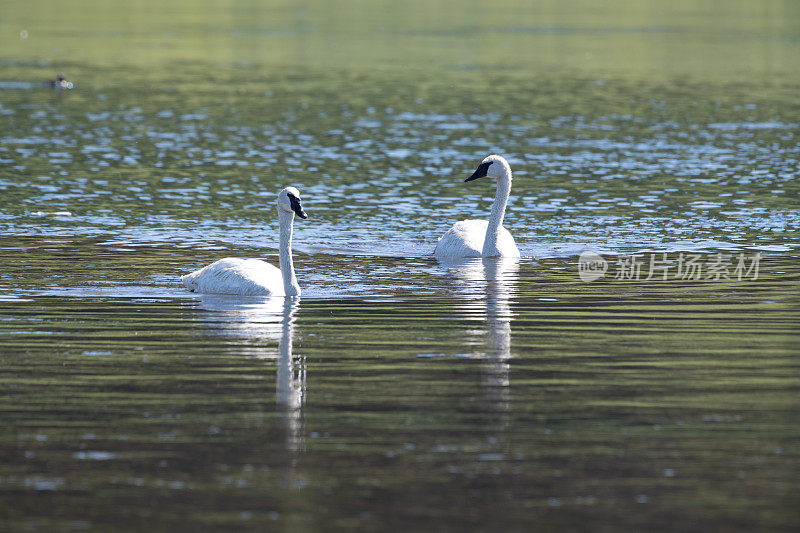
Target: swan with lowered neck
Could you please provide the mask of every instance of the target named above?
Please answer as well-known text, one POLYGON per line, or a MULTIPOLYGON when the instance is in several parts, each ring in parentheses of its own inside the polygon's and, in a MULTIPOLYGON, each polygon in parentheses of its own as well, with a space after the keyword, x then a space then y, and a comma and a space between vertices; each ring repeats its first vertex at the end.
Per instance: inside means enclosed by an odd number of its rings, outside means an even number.
POLYGON ((473 174, 464 181, 468 182, 484 177, 496 178, 497 189, 489 220, 460 220, 441 237, 434 251, 435 257, 443 258, 490 257, 519 257, 520 253, 510 232, 502 226, 512 182, 512 174, 509 164, 501 155, 490 155, 484 159, 473 174))
POLYGON ((303 219, 308 218, 301 205, 299 191, 293 187, 287 187, 280 191, 277 202, 280 235, 279 240, 279 261, 280 269, 259 259, 225 258, 180 278, 184 285, 191 291, 201 293, 270 296, 300 296, 301 290, 296 278, 292 259, 291 244, 294 218, 295 214, 303 219))

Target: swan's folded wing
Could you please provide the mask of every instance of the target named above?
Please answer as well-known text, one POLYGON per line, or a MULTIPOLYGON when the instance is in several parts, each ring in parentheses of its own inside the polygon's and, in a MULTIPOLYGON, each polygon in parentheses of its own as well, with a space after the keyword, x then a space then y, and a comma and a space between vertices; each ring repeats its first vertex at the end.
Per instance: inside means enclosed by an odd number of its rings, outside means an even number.
POLYGON ((481 257, 482 249, 488 222, 484 220, 465 220, 458 222, 443 235, 437 244, 433 254, 437 257, 481 257))
POLYGON ((181 278, 185 286, 190 290, 201 293, 218 294, 257 295, 278 296, 283 295, 283 284, 280 270, 269 263, 256 259, 224 258, 181 278))

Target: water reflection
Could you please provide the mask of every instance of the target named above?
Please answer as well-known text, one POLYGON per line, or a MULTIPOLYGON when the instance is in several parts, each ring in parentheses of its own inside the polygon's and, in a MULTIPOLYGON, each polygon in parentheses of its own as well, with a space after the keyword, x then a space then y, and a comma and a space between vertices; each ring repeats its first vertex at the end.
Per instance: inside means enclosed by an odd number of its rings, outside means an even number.
POLYGON ((305 401, 306 383, 306 366, 304 357, 293 355, 293 347, 295 318, 300 306, 300 298, 245 298, 222 295, 203 295, 200 300, 204 309, 213 311, 202 319, 221 333, 278 341, 277 358, 273 348, 260 346, 255 356, 262 359, 277 359, 276 403, 286 449, 290 451, 299 451, 302 447, 302 407, 305 401))
POLYGON ((285 298, 282 321, 282 330, 278 350, 278 362, 276 388, 276 402, 278 406, 284 432, 286 449, 290 451, 297 451, 302 449, 303 440, 302 435, 302 407, 305 401, 306 381, 306 365, 303 356, 295 357, 293 353, 294 321, 295 314, 299 308, 299 298, 285 298))
MULTIPOLYGON (((218 334, 252 337, 267 340, 281 340, 287 313, 291 316, 294 311, 292 306, 300 306, 287 298, 273 298, 243 297, 227 295, 205 294, 200 297, 200 301, 203 308, 211 312, 202 317, 204 323, 208 324, 218 334)), ((262 358, 271 358, 275 356, 268 353, 258 354, 262 358)))
POLYGON ((488 258, 482 260, 484 274, 486 281, 486 317, 488 329, 487 356, 487 365, 484 377, 484 383, 487 396, 495 405, 502 405, 504 411, 508 409, 509 395, 509 366, 508 361, 511 356, 511 301, 516 293, 519 270, 519 260, 510 258, 488 258))
POLYGON ((465 308, 470 318, 485 321, 486 330, 472 330, 468 331, 477 349, 472 352, 471 356, 485 358, 486 362, 482 375, 482 388, 488 403, 497 411, 507 411, 509 402, 509 360, 511 356, 511 326, 512 316, 511 303, 516 296, 519 273, 519 260, 515 258, 485 258, 481 259, 448 259, 438 261, 448 275, 453 276, 458 284, 456 294, 465 300, 465 308))

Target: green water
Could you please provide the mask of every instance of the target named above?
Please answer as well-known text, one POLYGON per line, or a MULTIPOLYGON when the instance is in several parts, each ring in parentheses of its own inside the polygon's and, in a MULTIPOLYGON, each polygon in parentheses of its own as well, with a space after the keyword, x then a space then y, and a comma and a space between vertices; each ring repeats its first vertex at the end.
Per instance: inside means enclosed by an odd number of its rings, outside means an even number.
POLYGON ((797 528, 800 466, 799 201, 800 5, 795 2, 571 2, 561 2, 35 2, 5 1, 0 9, 0 530, 135 530, 554 530, 790 531, 797 528), (277 264, 274 195, 289 183, 299 188, 310 219, 295 222, 295 260, 303 299, 282 301, 195 295, 184 291, 177 277, 224 256, 261 257, 277 264), (515 174, 506 222, 524 257, 518 261, 438 262, 429 256, 438 237, 458 219, 488 216, 493 184, 463 181, 487 153, 506 154, 515 174), (614 279, 619 254, 639 254, 647 262, 652 251, 700 255, 706 267, 719 253, 730 259, 729 279, 666 277, 614 279), (578 254, 600 251, 611 267, 604 279, 585 284, 578 275, 578 254), (761 254, 758 275, 736 279, 737 257, 761 254), (41 83, 62 72, 76 87, 56 92, 41 83))

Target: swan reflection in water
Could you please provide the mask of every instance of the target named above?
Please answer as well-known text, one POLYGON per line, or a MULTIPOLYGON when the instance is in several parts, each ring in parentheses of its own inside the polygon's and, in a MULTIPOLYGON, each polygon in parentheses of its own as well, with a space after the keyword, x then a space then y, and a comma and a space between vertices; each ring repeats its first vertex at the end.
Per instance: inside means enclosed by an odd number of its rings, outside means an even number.
POLYGON ((457 283, 456 288, 456 296, 465 300, 464 310, 470 319, 479 320, 485 324, 486 328, 470 330, 467 332, 472 339, 471 357, 482 358, 486 361, 482 374, 482 387, 487 401, 494 410, 506 412, 509 406, 509 360, 511 356, 511 322, 513 315, 510 302, 516 297, 519 272, 519 259, 498 257, 479 259, 439 260, 440 266, 445 269, 446 274, 453 277, 457 283))
POLYGON ((279 419, 285 434, 285 446, 288 451, 298 451, 303 447, 302 428, 302 408, 305 401, 306 383, 306 366, 304 357, 293 355, 294 326, 295 318, 300 306, 300 298, 288 297, 264 298, 205 294, 201 296, 200 301, 203 308, 212 312, 203 319, 220 333, 278 342, 277 355, 273 349, 259 346, 255 356, 262 359, 277 359, 276 399, 279 419))

